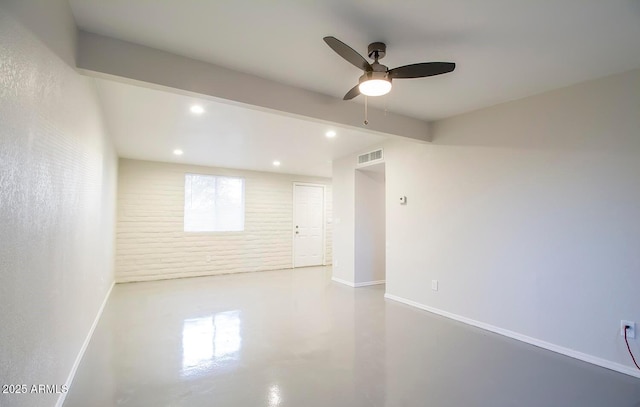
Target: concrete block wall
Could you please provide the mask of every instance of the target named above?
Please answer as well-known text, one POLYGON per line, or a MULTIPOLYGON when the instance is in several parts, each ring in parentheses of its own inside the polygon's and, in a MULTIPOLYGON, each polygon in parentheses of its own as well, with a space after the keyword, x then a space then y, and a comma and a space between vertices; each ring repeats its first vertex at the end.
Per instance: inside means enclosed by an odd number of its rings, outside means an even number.
POLYGON ((119 160, 117 233, 116 244, 116 282, 139 281, 292 268, 293 242, 292 230, 293 214, 293 182, 302 182, 326 185, 325 208, 326 234, 326 264, 331 264, 332 258, 331 229, 331 179, 283 174, 123 159, 119 160), (245 178, 245 230, 241 232, 183 232, 184 180, 186 173, 191 173, 241 177, 245 178))

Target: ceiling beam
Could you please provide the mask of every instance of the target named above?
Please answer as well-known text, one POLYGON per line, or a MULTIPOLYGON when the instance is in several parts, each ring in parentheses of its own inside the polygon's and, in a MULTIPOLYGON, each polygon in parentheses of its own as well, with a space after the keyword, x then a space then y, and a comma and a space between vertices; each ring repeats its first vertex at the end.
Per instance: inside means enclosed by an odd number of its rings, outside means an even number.
POLYGON ((429 123, 418 119, 369 107, 368 112, 368 127, 363 124, 363 106, 319 93, 284 84, 156 49, 91 33, 80 31, 78 40, 77 67, 88 75, 104 76, 104 74, 210 96, 271 110, 339 124, 422 141, 431 141, 429 123))

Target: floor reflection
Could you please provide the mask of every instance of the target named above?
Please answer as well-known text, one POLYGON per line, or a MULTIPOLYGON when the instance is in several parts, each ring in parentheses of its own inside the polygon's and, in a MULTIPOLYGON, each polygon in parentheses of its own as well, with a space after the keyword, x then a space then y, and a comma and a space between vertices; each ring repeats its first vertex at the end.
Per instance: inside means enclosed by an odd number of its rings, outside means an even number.
POLYGON ((241 325, 239 310, 216 313, 215 315, 184 320, 182 335, 182 376, 202 375, 212 370, 214 366, 224 360, 237 360, 237 354, 241 347, 242 340, 240 331, 241 325))
POLYGON ((280 406, 281 401, 280 390, 279 386, 277 385, 273 385, 269 387, 268 407, 276 407, 280 406))
POLYGON ((216 314, 214 318, 214 356, 217 358, 221 358, 233 355, 239 351, 241 347, 240 320, 240 310, 235 310, 233 311, 225 312, 216 314))

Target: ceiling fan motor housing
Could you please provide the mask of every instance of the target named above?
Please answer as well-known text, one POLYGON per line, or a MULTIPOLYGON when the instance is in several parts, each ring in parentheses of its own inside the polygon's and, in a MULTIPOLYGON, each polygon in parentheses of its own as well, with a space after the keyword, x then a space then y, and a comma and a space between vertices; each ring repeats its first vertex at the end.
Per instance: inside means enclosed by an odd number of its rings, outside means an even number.
POLYGON ((383 59, 386 54, 386 44, 381 42, 375 42, 368 45, 368 54, 369 58, 374 59, 383 59))
POLYGON ((366 81, 373 80, 384 80, 390 82, 393 80, 389 77, 386 71, 368 71, 370 72, 365 72, 359 79, 359 83, 362 83, 366 81))

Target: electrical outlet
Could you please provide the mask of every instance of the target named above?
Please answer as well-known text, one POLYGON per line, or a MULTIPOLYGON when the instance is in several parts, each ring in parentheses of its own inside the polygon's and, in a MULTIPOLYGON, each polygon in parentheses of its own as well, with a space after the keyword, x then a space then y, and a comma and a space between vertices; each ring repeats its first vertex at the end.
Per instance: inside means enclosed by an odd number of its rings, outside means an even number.
POLYGON ((431 285, 431 289, 434 291, 438 291, 438 280, 432 280, 431 285))
POLYGON ((636 333, 635 326, 635 322, 631 321, 622 320, 621 323, 621 336, 625 336, 625 327, 629 327, 631 328, 627 328, 627 338, 630 339, 635 339, 635 331, 636 333))

